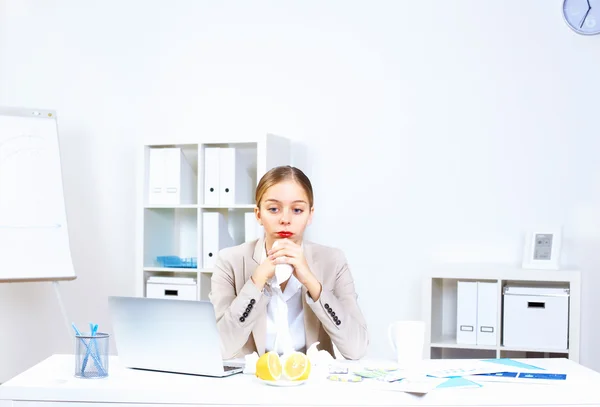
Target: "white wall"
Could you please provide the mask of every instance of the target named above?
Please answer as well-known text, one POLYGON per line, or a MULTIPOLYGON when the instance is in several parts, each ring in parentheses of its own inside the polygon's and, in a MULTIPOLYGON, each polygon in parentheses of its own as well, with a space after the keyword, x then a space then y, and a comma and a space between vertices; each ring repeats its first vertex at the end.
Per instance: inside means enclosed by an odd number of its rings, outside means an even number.
MULTIPOLYGON (((313 181, 316 195, 316 217, 309 234, 313 240, 343 248, 349 258, 371 334, 370 356, 391 356, 384 334, 389 321, 420 316, 420 274, 431 262, 443 259, 520 262, 523 232, 538 221, 564 224, 564 264, 579 266, 583 271, 582 363, 600 371, 599 333, 593 315, 600 303, 593 287, 600 283, 596 251, 600 238, 597 104, 600 91, 600 37, 579 37, 563 24, 560 0, 449 1, 304 1, 300 2, 106 1, 92 5, 80 1, 0 0, 0 104, 54 108, 59 112, 66 199, 77 280, 63 285, 64 300, 75 323, 82 325, 92 320, 109 329, 106 295, 134 293, 135 151, 144 136, 158 136, 277 133, 292 138, 300 148, 294 154, 313 181)), ((72 350, 49 284, 0 284, 0 308, 12 311, 0 313, 0 382, 52 353, 72 350)))

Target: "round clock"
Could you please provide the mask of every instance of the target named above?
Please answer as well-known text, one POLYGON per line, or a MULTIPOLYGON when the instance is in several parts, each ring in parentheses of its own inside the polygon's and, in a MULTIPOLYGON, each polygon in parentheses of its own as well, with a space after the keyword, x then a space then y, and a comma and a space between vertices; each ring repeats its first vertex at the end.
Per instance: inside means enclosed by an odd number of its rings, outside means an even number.
POLYGON ((585 35, 589 35, 600 34, 600 0, 564 0, 563 5, 563 15, 566 22, 575 32, 585 35))

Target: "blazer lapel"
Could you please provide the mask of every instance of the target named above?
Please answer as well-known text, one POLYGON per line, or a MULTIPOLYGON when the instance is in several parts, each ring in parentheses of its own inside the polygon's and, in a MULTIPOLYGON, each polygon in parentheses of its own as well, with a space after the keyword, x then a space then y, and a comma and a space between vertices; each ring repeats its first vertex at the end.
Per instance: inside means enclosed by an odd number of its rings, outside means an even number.
MULTIPOLYGON (((304 315, 305 337, 307 350, 311 345, 317 341, 319 336, 320 322, 310 307, 306 302, 306 297, 308 294, 306 287, 302 286, 302 299, 304 315)), ((304 241, 304 254, 310 270, 320 282, 322 282, 322 278, 318 263, 314 259, 311 243, 304 241)))
MULTIPOLYGON (((247 282, 260 263, 263 255, 262 251, 265 249, 265 243, 263 237, 256 242, 252 256, 245 259, 244 276, 244 282, 247 282)), ((258 319, 255 323, 252 333, 258 355, 262 355, 265 351, 266 333, 266 313, 265 316, 258 319)))

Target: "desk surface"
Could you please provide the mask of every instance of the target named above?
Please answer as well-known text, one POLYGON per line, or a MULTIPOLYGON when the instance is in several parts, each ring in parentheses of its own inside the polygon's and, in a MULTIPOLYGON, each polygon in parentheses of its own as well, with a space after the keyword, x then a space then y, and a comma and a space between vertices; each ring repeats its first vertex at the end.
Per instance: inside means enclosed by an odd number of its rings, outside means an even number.
MULTIPOLYGON (((74 362, 72 355, 54 355, 0 386, 0 407, 11 406, 50 406, 47 402, 74 403, 94 402, 94 407, 107 403, 112 407, 137 403, 137 407, 146 403, 152 406, 182 404, 204 406, 241 406, 245 405, 290 406, 383 406, 395 405, 410 406, 485 406, 556 406, 560 405, 577 406, 600 405, 600 374, 567 359, 527 359, 522 361, 545 368, 551 373, 567 373, 567 379, 565 383, 550 385, 541 384, 485 383, 482 388, 438 389, 422 396, 381 389, 379 382, 375 388, 372 381, 353 383, 330 382, 322 377, 311 377, 307 383, 297 387, 273 387, 262 384, 254 376, 241 374, 223 378, 213 378, 127 369, 120 365, 117 357, 110 357, 109 378, 99 379, 78 379, 73 376, 74 362)), ((444 367, 448 360, 426 360, 434 368, 444 367)))

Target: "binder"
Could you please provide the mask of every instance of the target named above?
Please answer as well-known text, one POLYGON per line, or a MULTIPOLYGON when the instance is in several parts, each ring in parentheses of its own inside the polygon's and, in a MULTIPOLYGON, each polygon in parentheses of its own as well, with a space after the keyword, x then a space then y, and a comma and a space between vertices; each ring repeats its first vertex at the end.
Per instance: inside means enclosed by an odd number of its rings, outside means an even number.
POLYGON ((149 155, 149 169, 148 202, 151 205, 168 205, 191 204, 195 203, 197 191, 196 186, 196 176, 193 169, 180 148, 151 148, 149 155))
POLYGON ((203 192, 204 198, 204 204, 207 205, 219 206, 219 193, 220 189, 219 185, 220 183, 219 174, 220 166, 219 162, 220 154, 220 147, 206 147, 204 150, 204 188, 203 192))
POLYGON ((478 283, 476 282, 459 281, 457 289, 457 331, 456 340, 457 344, 477 344, 477 319, 478 283))
POLYGON ((164 181, 164 149, 151 148, 149 152, 148 171, 148 203, 151 205, 162 205, 166 201, 164 189, 165 188, 164 181))
POLYGON ((251 204, 254 200, 252 193, 252 185, 256 184, 252 175, 256 172, 256 168, 252 168, 251 155, 244 150, 231 147, 220 148, 219 155, 219 206, 230 206, 238 204, 251 204))
POLYGON ((181 148, 163 148, 164 166, 164 198, 163 203, 170 205, 191 204, 195 203, 197 191, 196 188, 196 178, 192 167, 185 157, 181 148))
POLYGON ((244 215, 244 220, 245 242, 249 242, 261 238, 264 234, 264 228, 260 225, 256 219, 254 212, 246 212, 244 215))
POLYGON ((497 342, 498 293, 498 282, 478 282, 477 293, 477 345, 488 345, 495 346, 497 342))
POLYGON ((224 214, 217 212, 203 212, 202 217, 202 223, 203 233, 202 237, 203 259, 203 268, 210 268, 214 267, 216 258, 219 251, 227 247, 233 246, 233 239, 229 233, 227 223, 224 214))

